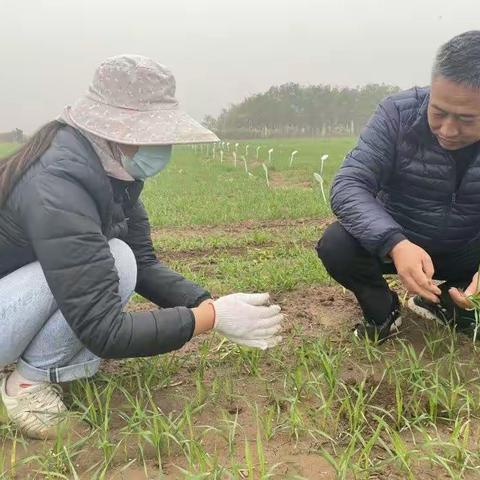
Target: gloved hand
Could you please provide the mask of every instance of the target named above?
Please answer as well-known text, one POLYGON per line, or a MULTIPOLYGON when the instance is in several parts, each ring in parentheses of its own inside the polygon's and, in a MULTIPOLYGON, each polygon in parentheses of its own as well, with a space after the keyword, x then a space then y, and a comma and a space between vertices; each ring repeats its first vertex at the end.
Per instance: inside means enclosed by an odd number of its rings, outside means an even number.
POLYGON ((283 317, 280 313, 281 309, 278 305, 269 305, 270 298, 268 293, 256 294, 252 294, 237 293, 222 297, 212 303, 215 309, 215 320, 214 329, 236 343, 247 346, 265 349, 277 345, 283 338, 277 335, 280 330, 283 317))

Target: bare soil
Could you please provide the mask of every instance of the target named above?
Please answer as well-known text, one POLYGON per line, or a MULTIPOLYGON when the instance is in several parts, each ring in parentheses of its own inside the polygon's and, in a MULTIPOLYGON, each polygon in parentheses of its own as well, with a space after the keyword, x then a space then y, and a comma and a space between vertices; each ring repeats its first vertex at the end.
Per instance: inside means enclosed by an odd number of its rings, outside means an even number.
POLYGON ((229 225, 192 225, 185 227, 166 227, 156 228, 152 230, 152 235, 153 241, 160 236, 174 236, 177 238, 182 238, 205 234, 211 236, 240 233, 243 234, 253 231, 265 230, 269 231, 282 230, 286 228, 306 226, 318 226, 320 230, 334 221, 333 217, 327 219, 309 218, 285 219, 276 220, 254 221, 249 220, 229 225))

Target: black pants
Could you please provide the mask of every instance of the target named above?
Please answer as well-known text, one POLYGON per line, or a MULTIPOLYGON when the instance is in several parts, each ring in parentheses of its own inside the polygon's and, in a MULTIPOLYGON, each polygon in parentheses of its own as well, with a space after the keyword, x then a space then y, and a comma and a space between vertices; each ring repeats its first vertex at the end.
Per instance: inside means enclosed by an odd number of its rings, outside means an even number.
MULTIPOLYGON (((317 252, 327 271, 336 281, 355 294, 366 319, 375 323, 382 323, 390 311, 392 300, 392 294, 383 276, 385 274, 396 274, 395 264, 383 262, 379 257, 373 256, 361 246, 359 242, 346 231, 337 221, 327 228, 317 246, 317 252)), ((446 281, 449 286, 466 287, 471 281, 479 266, 480 258, 480 245, 473 246, 456 251, 440 254, 430 254, 435 270, 434 278, 446 281)))

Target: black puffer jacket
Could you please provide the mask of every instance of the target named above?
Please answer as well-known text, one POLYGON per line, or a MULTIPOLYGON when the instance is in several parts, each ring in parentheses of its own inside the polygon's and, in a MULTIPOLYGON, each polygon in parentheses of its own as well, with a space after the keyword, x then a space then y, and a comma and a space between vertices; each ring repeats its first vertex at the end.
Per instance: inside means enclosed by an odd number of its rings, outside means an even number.
POLYGON ((479 242, 480 232, 480 152, 471 162, 457 189, 455 160, 449 152, 441 147, 429 128, 427 117, 429 89, 415 88, 392 96, 382 102, 362 133, 357 145, 347 156, 334 181, 331 192, 332 209, 346 230, 370 252, 381 256, 386 255, 397 242, 406 238, 432 253, 441 253, 464 247, 470 243, 479 242))
POLYGON ((158 261, 153 250, 147 214, 139 198, 144 183, 118 181, 107 176, 97 156, 87 140, 75 130, 65 126, 57 134, 50 148, 27 172, 13 190, 6 204, 0 211, 0 278, 28 263, 39 260, 57 304, 71 327, 82 343, 95 354, 103 358, 118 358, 154 355, 179 348, 192 337, 195 317, 189 308, 210 297, 208 292, 169 269, 158 261), (121 238, 131 247, 136 257, 138 272, 136 291, 159 306, 165 308, 147 312, 123 313, 118 290, 118 277, 108 245, 110 238, 121 238))

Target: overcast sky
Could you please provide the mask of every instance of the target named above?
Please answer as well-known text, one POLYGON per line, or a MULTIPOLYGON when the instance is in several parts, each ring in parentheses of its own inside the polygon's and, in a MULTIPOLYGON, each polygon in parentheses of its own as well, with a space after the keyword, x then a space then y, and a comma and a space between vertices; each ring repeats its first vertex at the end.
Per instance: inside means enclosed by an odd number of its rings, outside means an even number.
POLYGON ((200 120, 207 114, 217 115, 222 108, 249 95, 289 81, 310 84, 328 83, 340 86, 356 86, 371 82, 396 84, 404 88, 428 83, 432 59, 439 45, 458 33, 480 27, 480 0, 141 0, 0 0, 0 51, 2 63, 0 78, 0 132, 18 127, 29 133, 58 114, 65 104, 70 104, 86 89, 96 65, 105 57, 123 53, 136 53, 150 56, 171 68, 177 79, 177 95, 184 109, 200 120))

